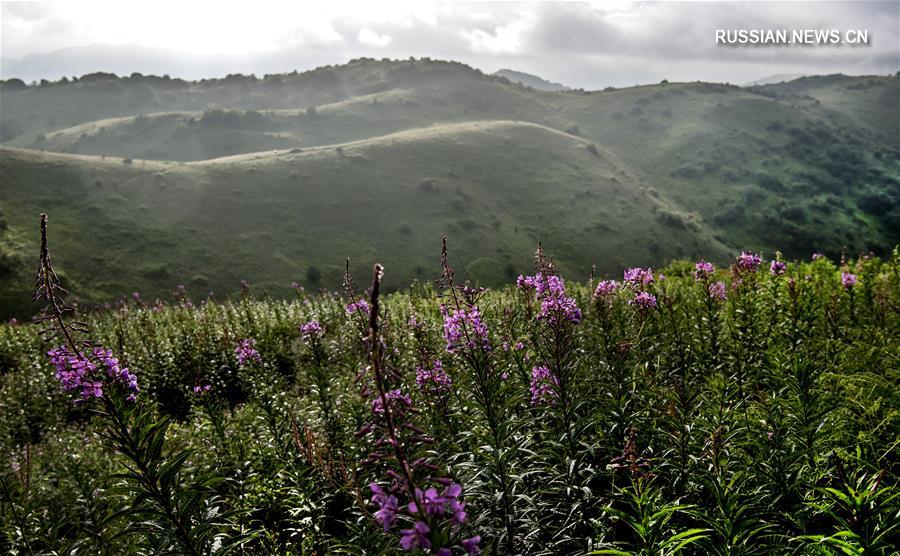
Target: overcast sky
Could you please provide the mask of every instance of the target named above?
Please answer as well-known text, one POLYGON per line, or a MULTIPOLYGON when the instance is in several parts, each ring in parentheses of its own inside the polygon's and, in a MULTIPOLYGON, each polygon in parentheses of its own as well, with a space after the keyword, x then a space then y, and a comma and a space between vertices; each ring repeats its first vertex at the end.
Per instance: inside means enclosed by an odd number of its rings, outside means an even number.
POLYGON ((402 58, 412 56, 459 60, 488 72, 507 67, 528 72, 574 87, 594 88, 671 80, 696 80, 743 83, 773 74, 892 73, 900 68, 900 2, 631 2, 623 1, 544 3, 492 2, 485 3, 369 2, 348 3, 332 0, 313 2, 217 2, 183 1, 119 2, 2 2, 0 17, 0 72, 3 78, 50 79, 99 71, 156 73, 188 78, 223 76, 229 73, 276 73, 341 63, 360 56, 402 58), (803 46, 729 47, 715 44, 715 29, 863 29, 869 32, 869 46, 803 46))

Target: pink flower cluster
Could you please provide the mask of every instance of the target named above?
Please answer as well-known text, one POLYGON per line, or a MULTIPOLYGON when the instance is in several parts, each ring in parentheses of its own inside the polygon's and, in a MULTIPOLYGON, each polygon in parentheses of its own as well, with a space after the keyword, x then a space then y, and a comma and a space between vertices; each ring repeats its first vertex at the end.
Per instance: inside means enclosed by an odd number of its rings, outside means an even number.
POLYGON ((657 298, 652 294, 645 291, 640 291, 629 302, 629 304, 634 306, 643 312, 657 307, 657 298))
POLYGON ((432 369, 430 369, 420 366, 416 367, 416 384, 421 390, 432 394, 436 394, 448 392, 452 386, 452 380, 442 366, 442 362, 439 359, 434 361, 432 369))
POLYGON ((443 328, 447 351, 454 354, 462 348, 475 349, 490 351, 490 341, 488 335, 488 329, 481 317, 478 307, 474 306, 469 309, 449 309, 441 304, 441 312, 444 318, 443 328))
POLYGON ((715 269, 713 264, 704 260, 699 260, 695 265, 695 269, 693 274, 695 281, 703 281, 707 279, 714 273, 715 269))
POLYGON ((719 281, 709 284, 708 289, 709 297, 718 301, 725 301, 727 298, 727 288, 725 283, 721 281, 719 281))
POLYGON ((304 340, 310 341, 311 339, 320 337, 323 333, 323 327, 317 320, 313 320, 308 322, 301 325, 300 329, 301 335, 304 340))
POLYGON ((566 295, 564 282, 560 277, 553 275, 545 275, 540 272, 535 275, 527 277, 521 275, 517 280, 517 286, 526 291, 534 290, 536 298, 542 304, 537 318, 551 323, 568 322, 576 324, 580 323, 582 319, 582 314, 574 299, 566 295))
POLYGON ((619 285, 617 281, 613 280, 605 280, 599 282, 594 291, 594 297, 599 298, 610 296, 615 294, 617 290, 619 285))
POLYGON ((249 362, 261 363, 262 361, 260 354, 255 348, 256 342, 252 339, 244 339, 239 341, 234 351, 236 357, 240 365, 245 365, 249 362))
POLYGON ((103 397, 105 385, 117 384, 128 392, 128 400, 133 401, 139 389, 136 376, 126 368, 121 366, 118 359, 114 357, 112 351, 101 348, 96 348, 92 351, 93 361, 82 352, 75 355, 65 346, 61 346, 48 352, 51 362, 56 368, 55 375, 66 392, 77 391, 79 397, 76 402, 103 397), (107 383, 104 385, 104 370, 107 383))
POLYGON ((772 260, 770 267, 770 273, 774 276, 779 276, 784 274, 786 270, 786 263, 782 261, 778 260, 772 260))
POLYGON ((761 256, 745 249, 737 259, 737 265, 740 270, 751 272, 755 272, 761 263, 762 261, 761 256))
MULTIPOLYGON (((403 415, 408 408, 412 407, 412 402, 411 397, 407 394, 403 394, 401 390, 399 388, 385 392, 384 399, 391 407, 391 411, 396 415, 403 415)), ((376 395, 372 400, 372 412, 379 415, 384 414, 384 403, 380 395, 376 395)))
POLYGON ((841 278, 841 282, 843 287, 848 290, 852 289, 857 283, 858 281, 857 275, 850 273, 846 272, 842 272, 841 278))
POLYGON ((360 298, 360 299, 347 305, 346 310, 347 314, 350 315, 355 313, 360 312, 364 314, 368 314, 370 310, 368 302, 364 299, 360 298))
POLYGON ((654 282, 654 276, 651 268, 645 268, 636 267, 632 268, 629 268, 624 271, 623 278, 624 282, 630 287, 635 290, 643 290, 654 282))
POLYGON ((196 395, 202 395, 208 393, 211 389, 211 384, 200 385, 198 384, 193 387, 193 393, 196 395))
POLYGON ((624 270, 623 281, 635 294, 633 298, 627 303, 638 308, 643 313, 657 306, 657 297, 648 291, 649 287, 654 283, 654 276, 651 268, 643 268, 635 267, 624 270))
MULTIPOLYGON (((416 499, 407 505, 406 509, 410 516, 437 519, 449 516, 451 525, 460 525, 466 521, 465 503, 459 500, 462 490, 461 484, 449 482, 442 492, 432 486, 423 491, 416 487, 414 495, 416 499)), ((373 482, 369 486, 372 493, 372 502, 380 507, 374 514, 377 522, 381 524, 386 532, 392 526, 400 509, 397 497, 387 492, 379 485, 373 482)), ((433 547, 430 536, 431 528, 423 519, 417 519, 412 528, 401 530, 400 547, 407 552, 417 548, 426 551, 433 547)), ((480 554, 480 535, 460 541, 460 544, 470 556, 480 554)), ((441 556, 450 556, 452 552, 451 548, 443 547, 435 553, 441 556)))
POLYGON ((557 380, 555 375, 545 366, 534 366, 531 372, 531 380, 530 384, 531 398, 532 405, 535 405, 547 403, 551 404, 555 402, 557 380))

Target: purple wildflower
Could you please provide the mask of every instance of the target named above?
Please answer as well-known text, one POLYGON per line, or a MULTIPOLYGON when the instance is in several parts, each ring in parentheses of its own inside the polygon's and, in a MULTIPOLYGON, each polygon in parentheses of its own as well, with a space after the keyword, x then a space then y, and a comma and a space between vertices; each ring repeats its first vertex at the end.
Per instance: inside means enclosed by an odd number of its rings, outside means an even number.
POLYGON ((413 330, 421 330, 425 328, 425 323, 419 320, 416 315, 411 315, 407 323, 408 327, 413 330))
POLYGON ((536 277, 519 275, 517 279, 517 287, 526 291, 533 290, 537 289, 537 282, 536 277))
POLYGON ((818 252, 812 254, 812 260, 815 261, 825 257, 826 256, 822 253, 818 252))
POLYGON ((654 282, 653 272, 651 268, 645 268, 635 267, 633 268, 629 268, 624 271, 623 279, 626 284, 633 289, 642 290, 654 282))
POLYGON ((383 526, 385 532, 389 530, 395 518, 398 508, 398 501, 396 496, 387 494, 378 484, 373 482, 369 486, 372 492, 372 502, 379 506, 379 510, 374 513, 375 520, 383 526))
POLYGON ((74 356, 65 345, 47 352, 51 362, 56 368, 55 375, 66 392, 78 391, 79 397, 78 402, 104 396, 103 369, 110 384, 118 384, 129 392, 128 399, 134 400, 139 389, 136 376, 126 368, 120 366, 118 359, 114 357, 111 351, 100 348, 95 348, 92 353, 96 362, 88 358, 82 351, 74 356))
POLYGON ((550 370, 545 366, 537 366, 532 368, 530 385, 531 395, 531 401, 532 405, 536 405, 544 403, 553 403, 556 396, 555 388, 556 382, 556 378, 550 370))
POLYGON ((582 313, 573 298, 566 296, 564 281, 558 276, 539 273, 532 277, 520 277, 519 282, 525 284, 528 289, 534 289, 536 293, 536 299, 541 302, 541 307, 537 318, 552 323, 567 321, 576 324, 581 323, 582 313))
POLYGON ((363 298, 351 303, 346 306, 346 311, 348 315, 358 312, 360 312, 364 314, 368 314, 370 310, 368 302, 363 298))
POLYGON ((303 324, 300 328, 301 334, 304 340, 310 341, 311 339, 320 337, 323 332, 323 327, 317 320, 313 320, 303 324))
POLYGON ((743 251, 737 260, 737 265, 739 269, 746 271, 753 272, 757 270, 762 261, 761 256, 750 251, 743 251))
POLYGON ((856 285, 858 281, 857 275, 850 273, 846 272, 842 272, 841 277, 841 282, 844 288, 848 290, 852 289, 856 285))
POLYGON ((695 270, 693 274, 695 281, 702 281, 707 279, 714 273, 715 269, 714 265, 702 259, 695 264, 695 270))
MULTIPOLYGON (((393 413, 395 407, 402 413, 407 408, 412 407, 412 402, 411 397, 407 394, 403 394, 399 388, 386 392, 384 397, 387 403, 391 404, 393 413)), ((376 396, 372 401, 372 412, 379 415, 384 413, 384 407, 381 396, 376 396)))
POLYGON ((244 365, 250 362, 262 363, 262 360, 260 354, 255 348, 256 342, 252 339, 244 339, 239 341, 234 351, 239 364, 244 365))
POLYGON ((720 301, 725 301, 727 298, 727 288, 725 283, 721 281, 718 281, 713 283, 708 286, 708 293, 710 298, 720 301))
POLYGON ((401 530, 400 546, 406 551, 410 551, 418 547, 427 550, 432 546, 428 536, 431 530, 426 523, 422 521, 417 521, 412 529, 407 529, 401 530))
POLYGON ((541 308, 538 318, 553 323, 567 321, 576 324, 580 323, 582 314, 574 299, 565 295, 564 281, 557 276, 549 276, 542 282, 543 288, 539 286, 537 292, 541 302, 541 308))
POLYGON ((458 499, 462 491, 462 486, 456 483, 452 483, 444 490, 444 500, 449 506, 453 521, 457 524, 462 524, 466 521, 467 515, 465 511, 465 503, 458 499))
POLYGON ((481 539, 480 534, 475 536, 467 539, 462 540, 461 544, 466 551, 468 555, 473 556, 477 555, 481 553, 480 543, 481 539))
MULTIPOLYGON (((440 516, 444 514, 445 507, 445 500, 438 492, 436 488, 430 487, 423 492, 417 488, 415 494, 419 505, 420 505, 427 516, 440 516)), ((408 509, 413 514, 419 512, 418 507, 416 502, 411 502, 408 509)))
POLYGON ((786 268, 786 264, 782 261, 778 260, 772 260, 770 267, 770 273, 774 276, 779 276, 785 273, 786 268))
POLYGON ((478 307, 474 306, 469 309, 448 309, 441 304, 441 311, 444 317, 444 334, 447 352, 454 353, 464 347, 471 349, 480 349, 490 351, 490 342, 488 336, 488 329, 482 320, 478 307))
POLYGON ((657 298, 648 292, 642 291, 636 294, 633 299, 629 301, 629 304, 635 306, 643 312, 655 308, 657 305, 657 298))
POLYGON ((415 490, 415 501, 409 503, 408 510, 410 514, 417 514, 421 509, 428 516, 434 516, 441 517, 450 514, 454 524, 461 524, 465 522, 467 515, 465 511, 465 504, 458 499, 462 492, 462 487, 457 483, 450 483, 440 494, 435 487, 428 488, 424 492, 419 489, 415 490))
POLYGON ((452 385, 452 379, 443 368, 442 363, 439 359, 434 361, 433 367, 429 369, 420 366, 416 368, 416 384, 422 390, 434 394, 441 393, 449 391, 452 385))
POLYGON ((211 385, 207 384, 202 386, 198 384, 193 387, 193 393, 197 395, 202 395, 208 393, 211 389, 211 385))
POLYGON ((605 281, 600 281, 594 291, 594 297, 598 299, 603 298, 614 295, 617 290, 619 285, 617 281, 613 280, 603 280, 605 281))
POLYGON ((130 372, 128 368, 121 367, 118 359, 114 357, 111 350, 105 350, 101 348, 94 348, 94 356, 106 369, 109 378, 123 386, 134 395, 139 389, 136 376, 130 372))

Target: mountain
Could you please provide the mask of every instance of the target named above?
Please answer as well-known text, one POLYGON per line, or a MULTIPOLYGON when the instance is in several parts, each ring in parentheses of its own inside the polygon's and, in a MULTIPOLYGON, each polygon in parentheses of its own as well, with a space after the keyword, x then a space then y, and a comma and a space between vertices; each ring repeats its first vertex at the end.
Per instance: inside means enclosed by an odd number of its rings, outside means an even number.
POLYGON ((301 48, 289 48, 268 52, 223 55, 187 53, 171 49, 150 47, 133 44, 112 45, 98 44, 68 47, 45 53, 30 54, 20 59, 5 59, 0 66, 0 79, 20 79, 26 82, 57 79, 98 72, 128 75, 135 73, 157 75, 170 74, 192 79, 236 73, 276 73, 290 71, 298 67, 312 67, 316 65, 313 53, 301 48))
POLYGON ((571 90, 562 84, 549 81, 535 75, 523 72, 507 69, 502 69, 493 73, 496 76, 505 78, 514 83, 518 83, 540 91, 549 91, 554 92, 571 90))
POLYGON ((672 83, 599 91, 539 91, 458 63, 427 60, 381 61, 360 58, 345 65, 261 78, 238 75, 194 82, 155 76, 94 74, 71 81, 31 86, 9 80, 0 84, 0 310, 25 314, 36 243, 37 213, 50 213, 56 257, 72 286, 90 302, 138 291, 150 296, 167 294, 182 281, 196 294, 236 292, 241 278, 280 296, 292 279, 311 287, 338 288, 343 258, 349 255, 361 274, 375 259, 386 263, 393 288, 436 277, 438 239, 447 233, 460 275, 493 286, 529 269, 529 257, 539 239, 569 277, 585 277, 593 264, 601 274, 616 275, 626 266, 704 255, 724 263, 742 247, 806 258, 812 251, 886 253, 900 237, 900 139, 897 76, 819 76, 748 88, 706 83, 672 83))
POLYGON ((747 87, 765 85, 773 84, 792 81, 805 76, 805 74, 799 73, 783 73, 767 76, 744 84, 741 86, 747 87))

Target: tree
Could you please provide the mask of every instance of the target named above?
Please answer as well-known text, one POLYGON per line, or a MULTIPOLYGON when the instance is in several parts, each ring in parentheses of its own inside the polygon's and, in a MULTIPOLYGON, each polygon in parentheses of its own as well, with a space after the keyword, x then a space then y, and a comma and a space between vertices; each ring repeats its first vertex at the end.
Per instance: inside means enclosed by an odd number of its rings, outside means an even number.
POLYGON ((306 272, 306 278, 309 283, 314 285, 318 285, 321 279, 321 274, 319 270, 314 266, 309 266, 306 272))

